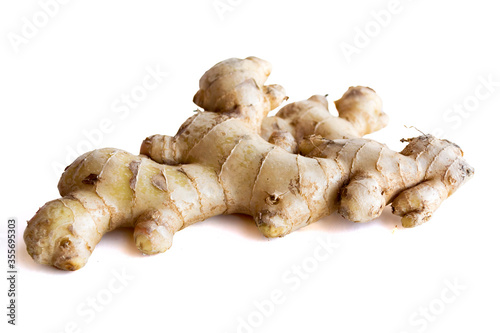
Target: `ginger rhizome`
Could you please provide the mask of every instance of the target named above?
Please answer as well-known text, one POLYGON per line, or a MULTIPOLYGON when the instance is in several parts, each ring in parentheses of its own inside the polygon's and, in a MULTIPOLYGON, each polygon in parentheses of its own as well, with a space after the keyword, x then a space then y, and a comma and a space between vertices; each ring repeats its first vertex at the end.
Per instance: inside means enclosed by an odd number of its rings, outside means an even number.
POLYGON ((378 217, 386 205, 391 203, 395 214, 402 216, 403 226, 411 227, 427 221, 440 204, 472 175, 473 171, 464 160, 459 147, 447 141, 425 136, 411 139, 402 153, 393 152, 384 145, 361 137, 385 126, 388 118, 382 111, 380 99, 372 89, 352 86, 336 104, 340 117, 330 115, 324 95, 284 106, 274 117, 267 117, 268 113, 288 98, 280 85, 264 85, 272 69, 269 63, 253 56, 245 59, 229 59, 217 64, 203 75, 193 102, 203 109, 188 119, 174 136, 154 135, 144 140, 139 156, 115 149, 99 149, 80 156, 64 172, 59 183, 60 198, 45 204, 28 223, 24 236, 28 251, 35 261, 67 270, 75 270, 84 266, 103 234, 120 227, 134 228, 134 239, 139 250, 146 254, 164 253, 171 245, 174 233, 192 224, 216 215, 239 213, 252 216, 261 232, 267 237, 281 237, 337 211, 352 221, 364 222, 378 217))
POLYGON ((288 145, 296 148, 296 144, 306 136, 311 135, 319 135, 327 139, 358 138, 387 126, 388 117, 382 110, 382 102, 379 96, 370 88, 357 86, 349 88, 347 92, 335 104, 340 116, 336 117, 329 112, 326 96, 314 95, 307 100, 289 104, 282 108, 275 116, 264 119, 262 126, 262 135, 266 140, 273 141, 276 137, 288 136, 288 143, 283 148, 287 150, 288 145), (293 144, 292 137, 296 143, 293 144))

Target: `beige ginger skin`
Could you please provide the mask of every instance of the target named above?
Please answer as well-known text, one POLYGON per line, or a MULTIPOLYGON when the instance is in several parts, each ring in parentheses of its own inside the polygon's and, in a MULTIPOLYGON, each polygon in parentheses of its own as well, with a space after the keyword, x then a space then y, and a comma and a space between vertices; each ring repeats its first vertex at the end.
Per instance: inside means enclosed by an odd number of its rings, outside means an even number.
POLYGON ((195 103, 203 109, 185 122, 175 136, 154 135, 144 140, 139 156, 115 149, 99 149, 82 155, 65 170, 59 183, 60 198, 45 204, 28 223, 24 236, 29 254, 38 262, 66 270, 75 270, 84 266, 103 234, 120 227, 134 228, 134 239, 139 250, 146 254, 164 253, 171 245, 174 233, 192 224, 220 214, 242 213, 253 217, 260 231, 267 237, 280 237, 316 221, 336 211, 352 221, 367 221, 377 217, 385 206, 392 202, 395 213, 403 217, 403 226, 414 226, 426 221, 440 204, 474 173, 463 159, 461 150, 454 144, 428 136, 410 139, 407 147, 399 154, 374 141, 358 138, 385 126, 388 117, 381 111, 381 101, 372 89, 361 87, 350 88, 336 104, 341 117, 334 117, 328 111, 324 97, 314 96, 308 100, 287 105, 274 117, 266 118, 268 113, 287 98, 281 85, 263 85, 272 70, 270 64, 254 56, 244 59, 229 59, 217 64, 204 74, 200 81, 200 89, 194 97, 195 103))
POLYGON ((306 100, 289 104, 284 107, 273 117, 266 117, 262 124, 262 137, 271 142, 279 145, 286 150, 292 152, 297 152, 298 142, 308 135, 318 135, 328 139, 357 138, 376 131, 386 126, 389 118, 382 110, 382 101, 372 88, 358 86, 349 88, 347 92, 335 103, 339 116, 333 116, 329 111, 326 96, 315 95, 306 100))

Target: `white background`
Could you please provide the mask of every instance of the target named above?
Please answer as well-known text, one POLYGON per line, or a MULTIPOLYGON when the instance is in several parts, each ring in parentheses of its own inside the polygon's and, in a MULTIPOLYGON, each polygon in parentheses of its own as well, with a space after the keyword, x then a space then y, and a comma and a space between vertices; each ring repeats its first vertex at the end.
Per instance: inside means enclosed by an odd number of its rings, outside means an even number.
POLYGON ((7 280, 0 274, 0 313, 2 331, 15 332, 238 332, 474 332, 498 332, 500 303, 498 186, 498 131, 500 99, 500 54, 498 9, 491 0, 459 1, 401 0, 395 9, 390 0, 364 1, 266 1, 262 0, 136 1, 71 1, 61 5, 45 23, 39 1, 3 1, 0 7, 0 46, 1 174, 2 269, 6 271, 5 227, 9 216, 18 218, 18 326, 7 325, 7 280), (260 235, 250 218, 239 216, 214 217, 178 233, 169 252, 147 258, 136 251, 130 230, 122 230, 106 235, 83 270, 68 273, 34 263, 26 252, 22 236, 26 223, 45 202, 58 197, 56 164, 64 165, 75 157, 69 151, 111 146, 137 153, 143 138, 154 133, 173 134, 196 107, 192 102, 200 76, 219 60, 254 55, 272 62, 274 69, 268 82, 282 84, 293 102, 317 94, 329 94, 330 102, 340 97, 350 85, 367 85, 379 92, 391 121, 387 128, 370 136, 400 151, 403 146, 398 139, 419 135, 412 125, 424 132, 437 133, 459 144, 476 172, 474 178, 443 204, 428 224, 405 231, 388 207, 381 218, 367 224, 354 224, 334 215, 281 239, 269 240, 260 235), (148 74, 147 67, 169 73, 135 108, 115 113, 123 94, 131 94, 148 74), (358 52, 347 57, 341 49, 349 43, 358 52), (329 241, 338 245, 329 253, 318 246, 329 241), (385 20, 381 26, 373 15, 392 9, 390 16, 377 15, 385 20), (104 134, 99 127, 104 118, 112 128, 104 134), (30 33, 26 25, 35 20, 40 27, 30 33), (89 143, 84 133, 93 133, 94 144, 89 143), (359 31, 368 29, 370 37, 363 39, 359 31), (217 11, 213 4, 226 5, 224 12, 217 11), (270 304, 274 294, 282 294, 277 303, 270 304), (125 275, 125 280, 117 280, 115 275, 125 275))

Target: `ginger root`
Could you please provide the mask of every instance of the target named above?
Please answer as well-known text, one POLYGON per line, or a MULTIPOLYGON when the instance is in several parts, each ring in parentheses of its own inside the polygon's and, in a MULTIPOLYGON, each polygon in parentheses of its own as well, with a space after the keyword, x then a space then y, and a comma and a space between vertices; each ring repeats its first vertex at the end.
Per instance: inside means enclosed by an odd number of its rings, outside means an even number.
POLYGON ((347 139, 330 140, 315 136, 309 137, 301 142, 300 151, 306 157, 324 158, 334 161, 344 179, 337 210, 344 218, 356 222, 366 222, 378 217, 386 205, 392 202, 393 213, 402 217, 402 227, 413 227, 428 221, 439 205, 473 175, 473 170, 463 158, 463 152, 458 146, 446 140, 439 140, 429 134, 407 140, 409 143, 401 153, 394 152, 384 145, 372 140, 362 138, 346 140, 347 139))
POLYGON ((35 261, 66 270, 75 270, 84 266, 103 234, 120 227, 134 228, 134 239, 139 250, 146 254, 164 253, 171 245, 174 233, 192 224, 220 214, 242 213, 253 217, 259 230, 267 237, 281 237, 337 211, 350 220, 362 222, 378 217, 384 207, 392 202, 394 213, 402 216, 403 226, 410 227, 427 221, 440 204, 474 173, 463 159, 461 149, 450 142, 427 136, 412 139, 401 153, 393 152, 383 145, 360 137, 385 126, 388 117, 381 111, 381 101, 372 89, 361 87, 350 88, 336 104, 340 117, 334 117, 328 111, 324 96, 313 96, 309 100, 290 104, 281 109, 275 117, 267 117, 268 113, 288 98, 280 85, 263 85, 271 71, 270 63, 255 57, 243 59, 229 59, 217 64, 203 75, 193 102, 204 109, 188 119, 174 136, 154 135, 144 140, 139 156, 115 149, 99 149, 80 156, 64 171, 58 186, 62 198, 46 203, 28 223, 24 236, 28 251, 35 261))
POLYGON ((264 119, 262 126, 262 136, 267 140, 277 133, 289 132, 297 143, 307 135, 319 135, 327 139, 358 138, 387 126, 388 117, 382 110, 382 101, 372 88, 358 86, 349 88, 342 98, 335 102, 339 114, 337 118, 329 112, 326 96, 315 95, 306 100, 289 104, 282 108, 275 116, 264 119))

